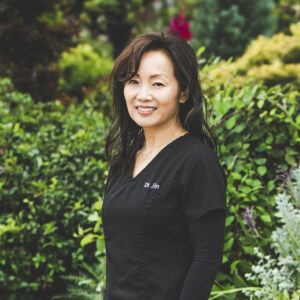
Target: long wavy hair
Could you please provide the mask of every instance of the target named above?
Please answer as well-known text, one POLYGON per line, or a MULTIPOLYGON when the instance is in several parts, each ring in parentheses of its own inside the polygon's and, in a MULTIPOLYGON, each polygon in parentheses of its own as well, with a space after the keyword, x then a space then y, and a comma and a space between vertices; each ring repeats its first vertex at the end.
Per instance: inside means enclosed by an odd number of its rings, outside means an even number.
POLYGON ((154 50, 161 50, 168 55, 173 63, 174 69, 174 73, 179 85, 179 92, 188 91, 188 99, 184 103, 180 104, 179 113, 179 118, 182 125, 185 129, 202 142, 217 151, 217 145, 216 140, 206 120, 207 112, 207 104, 202 90, 200 84, 197 60, 193 49, 187 42, 176 36, 163 33, 155 34, 153 33, 140 35, 129 44, 116 59, 110 78, 110 85, 113 91, 113 101, 114 117, 107 137, 105 150, 110 166, 111 172, 124 173, 133 167, 136 153, 143 146, 145 139, 142 128, 133 121, 129 115, 124 96, 124 84, 133 77, 137 73, 140 63, 142 57, 146 52, 154 50))

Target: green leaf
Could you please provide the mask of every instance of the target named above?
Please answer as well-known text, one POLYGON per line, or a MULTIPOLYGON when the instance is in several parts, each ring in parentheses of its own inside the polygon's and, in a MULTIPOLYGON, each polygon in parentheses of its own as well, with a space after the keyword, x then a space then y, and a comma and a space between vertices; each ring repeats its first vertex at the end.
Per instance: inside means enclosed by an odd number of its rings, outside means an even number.
POLYGON ((261 165, 265 164, 267 160, 266 158, 258 158, 260 159, 256 159, 255 162, 256 164, 261 165))
POLYGON ((238 125, 232 130, 237 133, 241 133, 245 128, 245 124, 243 123, 242 123, 238 125))
POLYGON ((228 261, 228 257, 224 254, 222 260, 222 264, 226 263, 228 261))
POLYGON ((274 191, 275 185, 275 184, 273 180, 271 182, 270 180, 267 184, 267 188, 270 193, 273 189, 274 191))
POLYGON ((235 125, 236 121, 236 117, 234 116, 230 118, 226 121, 225 125, 226 127, 226 129, 230 130, 235 125))
POLYGON ((245 246, 243 245, 242 247, 245 253, 250 255, 254 255, 254 251, 253 246, 245 246))
POLYGON ((259 100, 257 104, 257 105, 260 110, 262 108, 264 104, 264 100, 259 100))
POLYGON ((272 221, 269 215, 263 215, 259 217, 261 218, 261 219, 264 223, 268 223, 268 224, 272 222, 272 221))
POLYGON ((264 176, 266 174, 267 170, 268 169, 264 166, 259 166, 257 169, 258 173, 260 176, 264 176))
POLYGON ((237 266, 240 262, 240 260, 238 260, 234 261, 232 264, 231 262, 230 269, 230 273, 233 274, 237 266))
POLYGON ((227 226, 231 225, 235 218, 233 217, 235 216, 228 216, 226 219, 226 225, 224 226, 229 227, 227 226))
POLYGON ((231 239, 227 241, 224 245, 224 251, 226 251, 231 248, 234 242, 234 238, 231 238, 231 239))
POLYGON ((197 51, 196 54, 196 55, 199 59, 200 57, 205 50, 205 46, 200 47, 197 51))
POLYGON ((83 247, 88 244, 92 243, 94 241, 94 237, 93 234, 90 233, 88 234, 84 237, 81 239, 80 244, 82 247, 83 247))

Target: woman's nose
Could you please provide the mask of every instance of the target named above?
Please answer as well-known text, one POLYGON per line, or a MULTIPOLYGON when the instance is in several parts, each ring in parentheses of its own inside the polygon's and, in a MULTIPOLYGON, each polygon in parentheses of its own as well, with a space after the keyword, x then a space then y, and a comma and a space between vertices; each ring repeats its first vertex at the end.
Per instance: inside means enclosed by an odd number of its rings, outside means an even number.
POLYGON ((139 90, 137 94, 137 99, 140 100, 151 100, 152 98, 151 92, 150 91, 147 87, 143 86, 139 89, 139 90))

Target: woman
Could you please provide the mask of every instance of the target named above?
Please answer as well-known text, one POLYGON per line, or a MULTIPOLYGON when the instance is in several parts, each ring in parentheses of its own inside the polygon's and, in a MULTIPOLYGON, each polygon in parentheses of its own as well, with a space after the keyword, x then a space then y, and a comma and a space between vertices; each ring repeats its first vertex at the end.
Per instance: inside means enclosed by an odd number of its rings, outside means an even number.
POLYGON ((111 77, 113 88, 113 95, 115 118, 107 139, 106 152, 110 166, 102 212, 107 261, 105 300, 200 300, 208 299, 218 268, 222 261, 223 241, 224 237, 226 178, 214 151, 215 141, 205 120, 203 110, 205 102, 199 83, 196 57, 191 47, 183 40, 175 36, 162 34, 144 34, 132 41, 116 60, 111 77))

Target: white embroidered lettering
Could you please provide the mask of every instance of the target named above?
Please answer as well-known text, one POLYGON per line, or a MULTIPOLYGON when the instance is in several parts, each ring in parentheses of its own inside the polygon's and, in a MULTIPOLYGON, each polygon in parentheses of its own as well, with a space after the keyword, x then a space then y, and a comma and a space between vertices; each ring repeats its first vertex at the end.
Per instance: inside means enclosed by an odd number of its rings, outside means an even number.
POLYGON ((157 183, 153 183, 152 187, 150 188, 153 189, 159 189, 159 185, 157 183))
POLYGON ((153 183, 151 187, 151 184, 149 182, 145 182, 144 187, 144 188, 159 189, 159 185, 157 183, 153 183))

